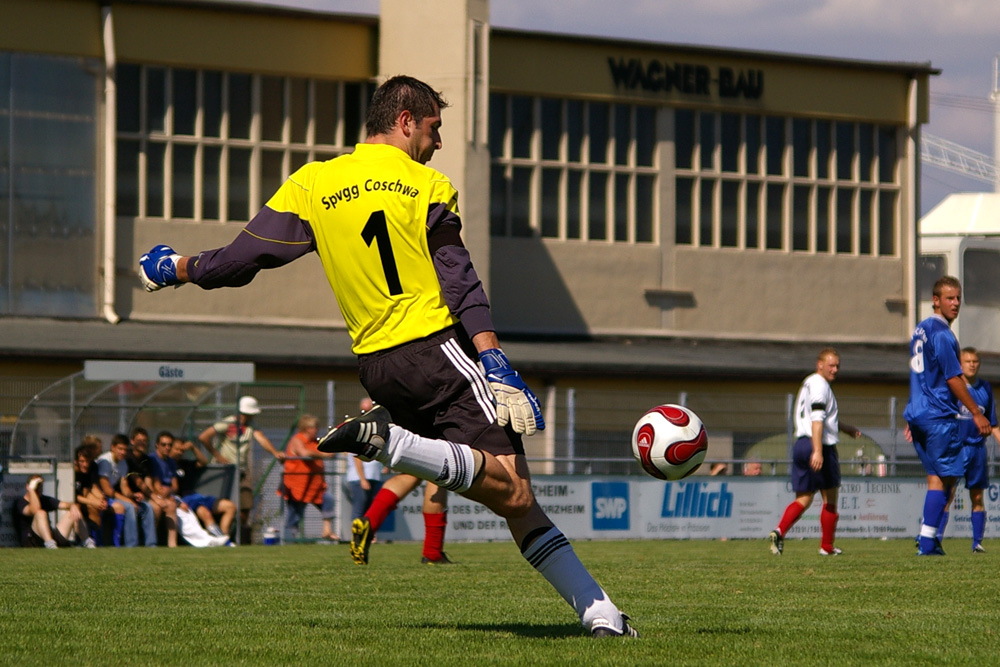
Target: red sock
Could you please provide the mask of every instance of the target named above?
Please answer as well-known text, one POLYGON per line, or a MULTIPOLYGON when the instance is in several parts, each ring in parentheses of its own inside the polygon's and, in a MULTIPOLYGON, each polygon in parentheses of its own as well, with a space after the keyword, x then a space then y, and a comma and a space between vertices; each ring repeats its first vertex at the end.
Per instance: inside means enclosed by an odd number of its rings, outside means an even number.
POLYGON ((395 493, 390 490, 383 487, 376 495, 365 514, 365 516, 369 519, 372 531, 376 532, 388 516, 396 507, 400 499, 395 493))
POLYGON ((425 512, 423 515, 425 527, 425 536, 423 546, 423 556, 431 560, 439 560, 442 556, 442 552, 445 533, 447 522, 447 512, 431 514, 425 512))
POLYGON ((828 552, 833 551, 834 537, 837 523, 839 518, 834 505, 824 504, 822 508, 820 517, 821 529, 821 547, 828 552))
POLYGON ((800 503, 794 501, 787 506, 782 518, 777 527, 778 531, 781 533, 782 537, 786 536, 788 532, 791 528, 801 516, 805 509, 800 503))

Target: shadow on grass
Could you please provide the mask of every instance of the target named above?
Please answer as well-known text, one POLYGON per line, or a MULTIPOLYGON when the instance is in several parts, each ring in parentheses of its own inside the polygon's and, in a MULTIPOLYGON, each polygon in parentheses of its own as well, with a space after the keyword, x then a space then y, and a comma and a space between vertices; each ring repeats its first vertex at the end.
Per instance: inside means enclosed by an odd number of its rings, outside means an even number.
POLYGON ((452 629, 457 630, 541 638, 562 638, 586 636, 586 633, 580 625, 572 624, 551 624, 543 625, 527 623, 464 623, 454 624, 426 622, 407 627, 427 629, 452 629))

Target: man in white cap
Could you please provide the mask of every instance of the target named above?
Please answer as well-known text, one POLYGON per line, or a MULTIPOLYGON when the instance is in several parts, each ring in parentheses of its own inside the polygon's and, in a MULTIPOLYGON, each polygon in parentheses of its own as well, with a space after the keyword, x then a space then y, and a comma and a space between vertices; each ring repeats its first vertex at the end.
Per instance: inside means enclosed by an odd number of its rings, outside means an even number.
POLYGON ((263 432, 253 427, 252 422, 253 417, 261 412, 257 398, 250 396, 242 396, 239 401, 239 416, 229 416, 204 430, 198 438, 214 461, 225 464, 237 464, 240 471, 240 494, 239 503, 242 526, 241 530, 244 542, 248 542, 250 532, 248 524, 249 514, 253 506, 254 498, 251 473, 253 449, 251 446, 254 441, 280 461, 285 461, 285 454, 277 449, 263 432))

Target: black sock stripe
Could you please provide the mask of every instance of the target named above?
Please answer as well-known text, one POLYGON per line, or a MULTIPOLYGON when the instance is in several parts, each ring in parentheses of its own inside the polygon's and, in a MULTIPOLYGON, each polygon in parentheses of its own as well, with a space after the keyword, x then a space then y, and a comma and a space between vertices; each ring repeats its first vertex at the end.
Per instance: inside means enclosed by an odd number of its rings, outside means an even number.
POLYGON ((452 447, 455 457, 457 463, 456 468, 456 482, 463 486, 468 475, 467 463, 464 455, 459 445, 452 443, 452 447))
POLYGON ((529 563, 537 569, 554 553, 564 548, 568 548, 570 545, 568 541, 562 533, 557 534, 559 535, 553 537, 550 541, 540 547, 537 552, 528 558, 529 563))
POLYGON ((448 444, 451 448, 453 456, 455 460, 455 475, 450 483, 442 486, 450 491, 456 491, 461 487, 467 473, 467 468, 465 460, 457 444, 449 442, 448 444))
POLYGON ((541 550, 529 559, 530 564, 537 569, 554 553, 564 548, 569 547, 569 542, 564 538, 556 543, 549 543, 541 550))
POLYGON ((520 549, 523 555, 534 541, 536 539, 547 533, 553 527, 549 526, 544 526, 532 530, 524 537, 520 545, 520 549))

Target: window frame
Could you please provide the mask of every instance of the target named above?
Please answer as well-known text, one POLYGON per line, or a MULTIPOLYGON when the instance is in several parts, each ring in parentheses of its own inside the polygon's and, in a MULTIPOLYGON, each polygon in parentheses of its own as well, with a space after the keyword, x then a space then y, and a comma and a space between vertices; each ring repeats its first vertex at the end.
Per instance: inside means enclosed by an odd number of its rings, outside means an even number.
POLYGON ((640 134, 645 128, 657 133, 659 107, 627 103, 490 92, 491 208, 490 235, 509 238, 540 238, 553 241, 655 245, 659 243, 660 209, 659 182, 660 176, 658 139, 654 134, 652 150, 639 152, 640 134), (517 147, 527 147, 526 155, 514 156, 516 124, 520 119, 514 118, 515 103, 522 104, 530 100, 530 140, 518 140, 517 147), (527 224, 519 224, 512 204, 526 198, 515 190, 515 181, 527 183, 527 224), (605 146, 597 147, 592 144, 596 104, 606 113, 606 128, 596 134, 606 136, 605 146), (542 207, 553 196, 542 188, 553 185, 553 172, 558 174, 557 186, 558 210, 555 221, 542 207), (558 123, 542 114, 558 103, 558 123), (650 201, 639 204, 635 198, 640 191, 648 193, 650 201), (542 133, 558 126, 558 141, 542 133), (627 131, 628 146, 621 149, 619 133, 627 131), (641 127, 640 113, 649 113, 648 128, 641 127), (638 165, 640 153, 649 157, 650 165, 638 165), (528 180, 516 176, 521 170, 531 171, 528 180), (640 221, 637 216, 648 209, 649 221, 640 221), (551 155, 551 148, 558 143, 558 156, 551 155), (594 153, 603 155, 603 161, 593 161, 594 153), (569 117, 578 107, 580 112, 578 119, 569 117), (594 211, 593 202, 599 202, 601 209, 594 211), (579 185, 579 193, 572 192, 574 183, 579 185), (628 119, 619 116, 627 110, 628 119), (570 145, 576 135, 580 141, 570 145), (496 187, 502 177, 502 187, 496 187))
MULTIPOLYGON (((136 200, 135 210, 118 211, 118 215, 146 219, 218 223, 245 222, 259 210, 288 176, 308 161, 326 160, 352 151, 354 146, 347 138, 364 140, 363 120, 372 85, 368 82, 317 79, 305 77, 251 74, 241 72, 164 66, 132 62, 119 64, 119 68, 138 68, 139 87, 137 91, 138 129, 122 129, 123 119, 118 119, 115 135, 117 151, 137 146, 138 159, 135 170, 134 192, 123 190, 121 165, 117 166, 116 187, 119 203, 126 192, 136 200), (194 71, 195 75, 194 130, 192 134, 178 134, 175 130, 175 112, 179 102, 174 83, 176 73, 194 71), (249 137, 231 137, 233 79, 250 77, 249 137), (182 188, 174 160, 179 150, 194 147, 191 193, 191 217, 176 215, 175 201, 182 188), (265 108, 262 100, 265 84, 276 81, 281 85, 280 116, 280 136, 264 139, 263 134, 265 108), (219 136, 205 132, 206 110, 206 79, 210 75, 219 77, 219 136), (163 126, 151 128, 150 87, 151 73, 163 76, 163 126), (242 186, 231 182, 235 154, 249 156, 245 197, 233 189, 242 186), (292 138, 293 122, 302 118, 302 110, 292 105, 296 87, 305 82, 305 136, 292 138), (317 121, 321 113, 334 113, 332 143, 317 140, 317 121), (318 86, 334 86, 336 101, 334 110, 319 109, 318 86), (151 158, 162 149, 162 180, 156 185, 157 171, 151 158), (219 190, 212 198, 206 199, 206 170, 219 190), (269 155, 279 155, 276 172, 265 174, 269 155), (232 203, 246 199, 246 210, 231 211, 232 203), (219 162, 217 169, 206 169, 207 161, 217 154, 219 162), (214 201, 215 216, 206 216, 206 204, 214 201), (162 205, 151 207, 152 199, 162 192, 162 205), (349 119, 357 119, 359 128, 346 127, 349 119), (351 86, 358 88, 355 93, 347 94, 351 86)), ((130 94, 119 87, 119 95, 130 94)))
POLYGON ((675 134, 669 139, 675 146, 674 177, 677 190, 691 182, 690 220, 682 221, 680 207, 675 207, 675 245, 685 247, 772 252, 887 257, 899 257, 901 228, 899 166, 900 126, 830 119, 770 115, 759 113, 677 108, 670 112, 684 115, 684 121, 671 123, 675 134), (732 161, 719 156, 723 116, 738 116, 739 137, 735 171, 722 168, 723 163, 732 161), (722 216, 725 211, 737 211, 737 244, 722 243, 722 216), (707 133, 702 124, 714 122, 713 160, 702 160, 701 140, 707 133), (803 197, 808 218, 804 225, 794 217, 801 209, 795 197, 803 197), (838 202, 847 206, 848 229, 837 226, 843 212, 838 210, 838 202), (852 146, 850 155, 841 155, 842 143, 849 130, 852 146), (721 192, 732 192, 734 182, 739 199, 733 203, 722 199, 721 192), (862 145, 866 147, 869 163, 865 169, 860 164, 862 145), (755 223, 754 240, 749 245, 747 224, 755 223), (881 163, 890 152, 895 156, 894 164, 887 167, 881 163), (716 194, 710 202, 700 193, 711 187, 716 194), (690 127, 691 136, 680 139, 679 127, 690 127), (850 175, 844 179, 837 169, 849 165, 850 175), (891 210, 891 228, 885 228, 885 214, 891 210), (808 154, 804 157, 795 153, 796 149, 804 147, 808 154), (826 164, 819 164, 821 153, 826 153, 826 164), (820 201, 830 208, 819 212, 820 201), (817 228, 820 223, 828 225, 825 232, 817 228), (714 208, 709 213, 703 209, 707 204, 714 208), (867 235, 863 241, 859 235, 863 229, 867 235), (776 130, 781 133, 777 140, 772 136, 776 130), (864 202, 868 207, 864 212, 859 209, 864 202), (821 137, 823 128, 830 134, 821 137), (891 174, 891 181, 881 180, 891 174), (756 211, 749 210, 756 202, 756 211))

